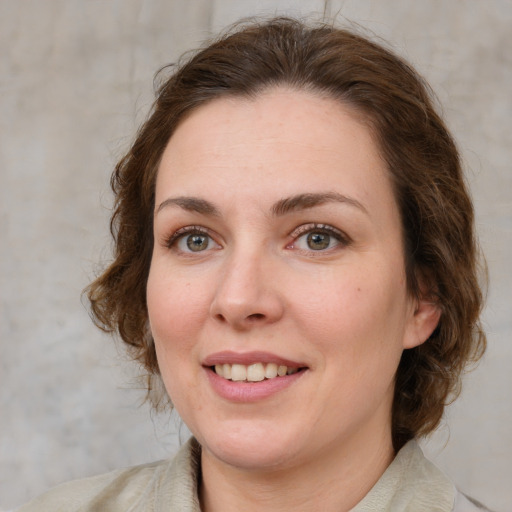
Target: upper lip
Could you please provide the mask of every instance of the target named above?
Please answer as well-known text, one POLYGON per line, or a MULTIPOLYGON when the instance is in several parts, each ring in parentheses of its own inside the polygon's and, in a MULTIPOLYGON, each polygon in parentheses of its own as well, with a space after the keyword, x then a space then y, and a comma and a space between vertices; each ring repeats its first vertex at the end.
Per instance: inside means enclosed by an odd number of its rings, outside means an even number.
POLYGON ((297 368, 306 367, 307 365, 267 352, 261 351, 240 352, 226 351, 221 351, 208 355, 204 360, 202 364, 208 367, 223 364, 234 364, 249 365, 257 363, 273 363, 293 368, 297 368))

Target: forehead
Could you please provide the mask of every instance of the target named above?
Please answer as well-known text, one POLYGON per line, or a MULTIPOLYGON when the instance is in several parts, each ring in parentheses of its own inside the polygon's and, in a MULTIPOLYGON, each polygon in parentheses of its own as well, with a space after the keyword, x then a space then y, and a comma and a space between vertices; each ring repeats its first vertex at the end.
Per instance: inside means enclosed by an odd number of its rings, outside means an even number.
POLYGON ((200 139, 204 142, 223 144, 242 140, 257 143, 275 137, 282 143, 313 143, 312 149, 326 147, 332 142, 339 143, 341 138, 351 138, 353 143, 374 144, 369 124, 365 122, 366 117, 353 106, 342 102, 322 93, 286 88, 282 86, 264 90, 253 97, 246 97, 231 95, 214 99, 193 110, 181 120, 168 145, 195 143, 200 139), (243 132, 238 129, 244 127, 243 132))
POLYGON ((226 97, 216 99, 196 109, 182 121, 171 138, 163 154, 157 179, 157 199, 164 200, 159 196, 175 192, 197 195, 197 190, 209 195, 215 190, 237 188, 239 195, 249 195, 269 188, 284 195, 333 189, 342 194, 353 194, 361 203, 373 188, 382 189, 376 193, 387 195, 391 192, 387 169, 369 128, 356 113, 338 101, 309 92, 279 88, 266 91, 254 98, 226 97))

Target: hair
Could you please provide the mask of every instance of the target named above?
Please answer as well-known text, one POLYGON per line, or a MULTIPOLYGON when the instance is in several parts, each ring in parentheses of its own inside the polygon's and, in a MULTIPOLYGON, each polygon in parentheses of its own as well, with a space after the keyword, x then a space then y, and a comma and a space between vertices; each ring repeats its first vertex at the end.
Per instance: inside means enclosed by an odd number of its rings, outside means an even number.
POLYGON ((438 426, 446 404, 459 393, 462 373, 468 363, 477 361, 484 351, 486 342, 479 319, 483 299, 479 282, 480 258, 475 236, 473 207, 463 176, 459 154, 452 137, 436 111, 429 86, 406 62, 384 47, 354 32, 324 24, 310 25, 287 17, 239 25, 176 66, 165 67, 157 75, 161 80, 150 116, 141 127, 131 148, 116 166, 111 179, 115 202, 110 226, 115 245, 113 262, 86 290, 95 323, 105 331, 117 333, 128 346, 129 353, 148 373, 148 388, 151 395, 152 381, 160 379, 154 344, 148 325, 146 287, 153 246, 153 218, 156 177, 161 156, 171 136, 187 114, 214 99, 229 96, 253 98, 267 89, 280 86, 317 93, 334 99, 358 113, 370 128, 386 163, 403 224, 404 257, 408 291, 411 295, 435 300, 441 312, 440 324, 425 343, 404 351, 397 371, 392 414, 393 443, 396 450, 412 438, 428 434, 438 426), (170 76, 162 81, 162 73, 170 71, 170 76))

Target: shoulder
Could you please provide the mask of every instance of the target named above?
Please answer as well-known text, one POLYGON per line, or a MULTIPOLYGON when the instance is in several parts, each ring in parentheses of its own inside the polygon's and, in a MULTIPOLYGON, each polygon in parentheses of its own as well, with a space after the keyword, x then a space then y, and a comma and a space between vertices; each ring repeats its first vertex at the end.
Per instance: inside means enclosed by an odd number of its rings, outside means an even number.
POLYGON ((404 512, 490 512, 485 508, 456 490, 455 485, 441 470, 425 457, 417 442, 413 440, 406 444, 399 452, 393 461, 375 485, 361 502, 353 508, 351 512, 372 512, 378 510, 404 512))
POLYGON ((22 507, 15 512, 95 512, 99 511, 118 512, 170 512, 174 511, 187 512, 200 512, 197 491, 197 479, 199 474, 200 446, 192 437, 187 443, 183 445, 174 458, 116 471, 102 475, 75 481, 60 485, 22 507))
MULTIPOLYGON (((459 491, 451 480, 433 463, 425 457, 417 442, 414 441, 407 444, 405 450, 409 450, 411 454, 410 458, 411 464, 408 468, 414 479, 409 484, 414 490, 415 494, 419 497, 419 489, 423 488, 424 497, 422 499, 426 505, 433 496, 436 496, 435 501, 425 508, 425 510, 444 510, 451 512, 491 512, 489 509, 474 499, 459 491), (437 508, 441 502, 441 495, 443 497, 445 505, 441 508, 437 508)), ((413 508, 410 510, 420 510, 420 508, 413 508)))
POLYGON ((97 510, 107 510, 114 512, 127 510, 150 491, 159 475, 169 465, 169 461, 161 461, 115 471, 105 474, 64 483, 54 488, 21 507, 17 512, 83 512, 97 510))
POLYGON ((458 490, 456 493, 454 505, 453 512, 491 512, 490 510, 480 503, 473 499, 465 495, 458 490))

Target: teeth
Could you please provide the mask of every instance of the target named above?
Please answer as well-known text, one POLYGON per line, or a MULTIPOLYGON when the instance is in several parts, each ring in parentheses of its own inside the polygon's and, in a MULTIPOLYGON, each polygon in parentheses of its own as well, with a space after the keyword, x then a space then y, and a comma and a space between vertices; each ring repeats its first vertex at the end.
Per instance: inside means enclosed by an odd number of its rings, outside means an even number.
POLYGON ((266 365, 265 372, 265 377, 268 379, 277 377, 278 368, 277 364, 273 363, 270 363, 266 365))
POLYGON ((231 365, 229 364, 225 364, 221 367, 223 368, 223 372, 222 375, 227 379, 231 379, 231 370, 232 372, 231 365))
POLYGON ((216 374, 226 379, 234 381, 240 381, 257 382, 287 375, 291 375, 296 373, 300 370, 295 367, 288 367, 284 365, 278 365, 274 363, 262 364, 264 363, 255 363, 247 366, 239 364, 229 364, 215 365, 215 370, 216 374))
POLYGON ((238 364, 234 364, 231 368, 231 380, 236 381, 242 381, 247 380, 247 370, 246 366, 238 364))
POLYGON ((265 376, 265 369, 262 363, 258 363, 248 366, 247 371, 247 380, 251 382, 256 382, 264 380, 265 376))

